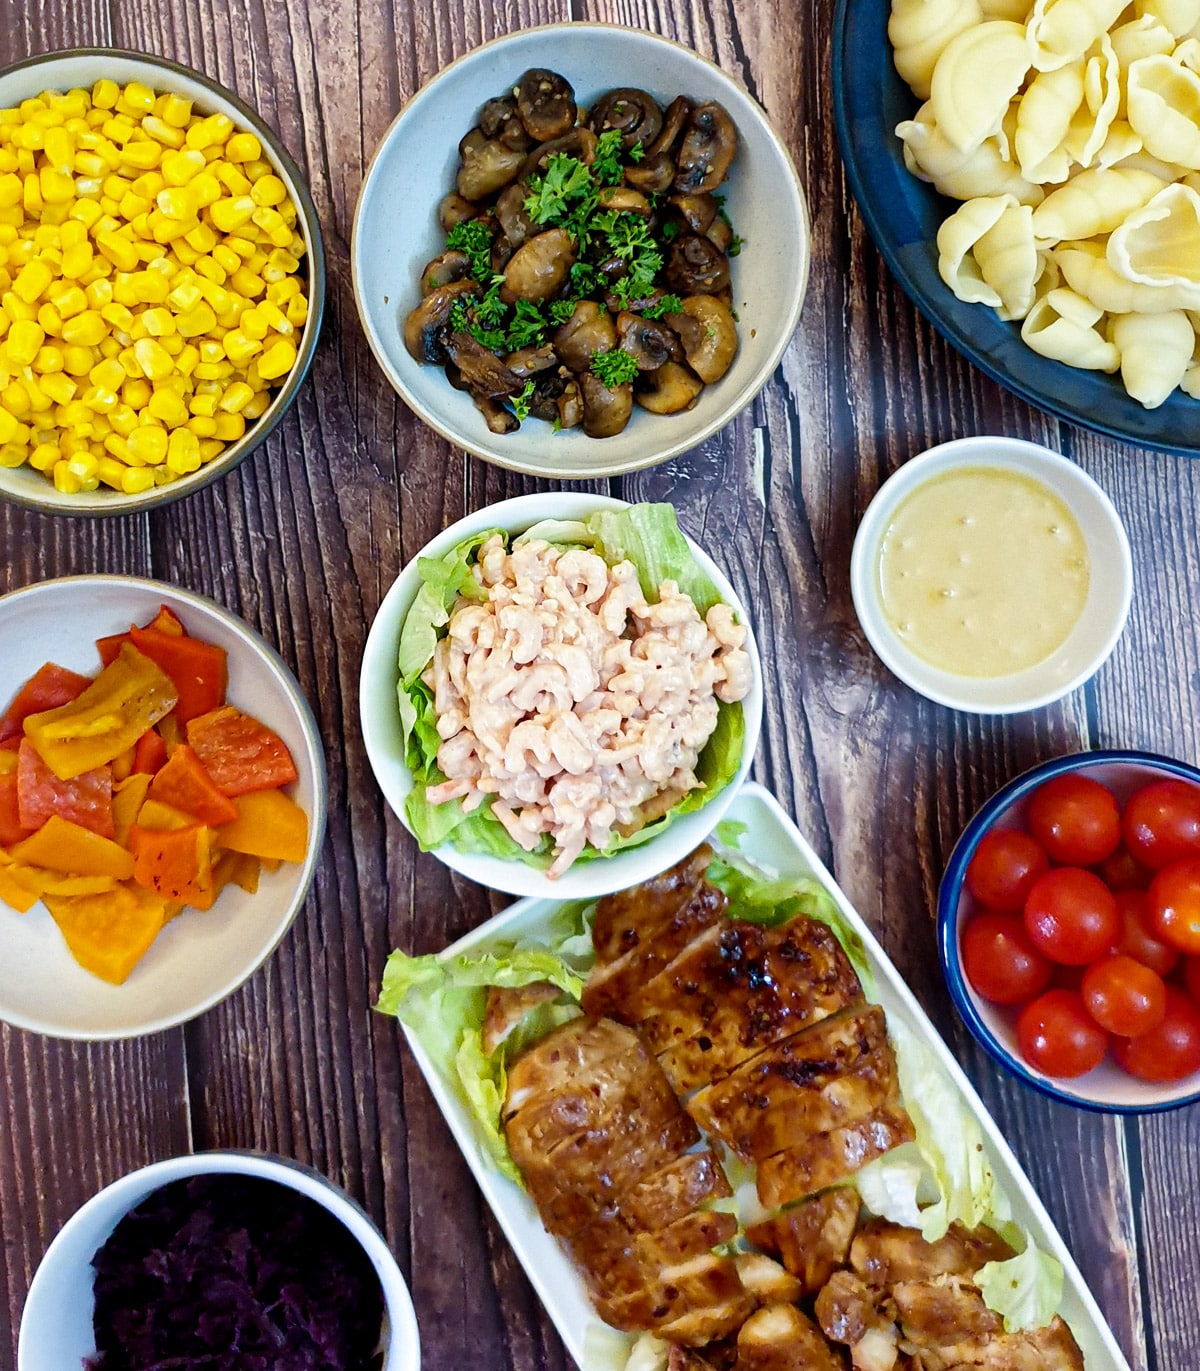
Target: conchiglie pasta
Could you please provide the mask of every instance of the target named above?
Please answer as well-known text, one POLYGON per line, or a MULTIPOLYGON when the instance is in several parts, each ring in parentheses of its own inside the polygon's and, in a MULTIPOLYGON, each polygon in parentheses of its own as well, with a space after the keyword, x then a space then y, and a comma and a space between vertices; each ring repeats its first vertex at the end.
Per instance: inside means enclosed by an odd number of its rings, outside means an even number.
POLYGON ((1036 286, 1045 258, 1035 246, 1031 206, 1009 203, 993 225, 976 240, 973 253, 983 279, 999 298, 998 315, 1003 320, 1024 319, 1034 302, 1036 286))
POLYGON ((1122 380, 1128 393, 1148 409, 1159 407, 1179 385, 1191 366, 1195 344, 1195 330, 1184 311, 1173 311, 1157 315, 1127 314, 1114 316, 1110 324, 1110 337, 1119 353, 1122 380))
POLYGON ((1169 56, 1155 55, 1134 61, 1127 73, 1127 102, 1129 122, 1142 139, 1146 150, 1152 155, 1166 162, 1179 164, 1189 169, 1200 169, 1200 76, 1169 56))
POLYGON ((931 100, 934 118, 941 132, 952 145, 965 152, 999 130, 1010 103, 1021 86, 1031 65, 1023 25, 1008 21, 996 20, 983 22, 956 36, 939 57, 931 81, 931 100))
POLYGON ((1030 8, 1030 0, 979 0, 980 7, 984 19, 997 19, 1023 23, 1028 16, 1030 8))
POLYGON ((1124 164, 1141 153, 1143 148, 1141 137, 1132 128, 1127 121, 1117 118, 1110 126, 1104 143, 1094 159, 1094 167, 1104 169, 1120 164, 1124 164))
POLYGON ((1135 61, 1151 55, 1170 55, 1176 46, 1176 37, 1154 15, 1147 14, 1114 28, 1110 36, 1114 51, 1121 67, 1124 71, 1135 61))
POLYGON ((1139 209, 1129 215, 1112 233, 1107 245, 1107 260, 1117 274, 1128 280, 1156 287, 1182 287, 1200 293, 1200 195, 1185 182, 1165 186, 1139 209))
POLYGON ((1113 168, 1084 171, 1051 192, 1032 213, 1033 230, 1039 242, 1048 246, 1068 239, 1085 239, 1110 232, 1122 224, 1130 214, 1146 205, 1163 187, 1163 182, 1151 173, 1129 169, 1113 168))
POLYGON ((1002 301, 999 292, 985 280, 974 252, 975 245, 998 221, 1006 208, 1018 204, 1011 196, 977 198, 969 201, 942 223, 937 236, 939 275, 959 299, 967 303, 980 303, 1000 308, 1002 301))
POLYGON ((1150 18, 1159 23, 1177 39, 1186 36, 1200 24, 1200 0, 1134 0, 1134 8, 1139 16, 1150 18))
POLYGON ((933 122, 931 105, 927 102, 918 112, 916 118, 898 125, 896 131, 903 144, 903 155, 909 171, 934 185, 941 194, 960 200, 968 200, 984 194, 1009 194, 1022 203, 1037 203, 1042 198, 1043 190, 1023 178, 1018 167, 1003 156, 998 135, 993 135, 977 147, 964 152, 950 144, 933 122))
POLYGON ((1072 158, 1064 143, 1076 112, 1083 103, 1085 65, 1082 59, 1051 72, 1038 73, 1018 101, 1017 123, 1014 144, 1022 175, 1032 183, 1062 182, 1069 174, 1072 158))
POLYGON ((1174 286, 1157 286, 1131 281, 1118 274, 1109 263, 1104 242, 1089 241, 1065 244, 1053 250, 1053 257, 1068 285, 1091 302, 1100 312, 1157 314, 1179 309, 1200 308, 1200 290, 1174 286))
POLYGON ((1114 372, 1119 368, 1120 358, 1118 348, 1095 328, 1103 313, 1069 289, 1060 288, 1051 291, 1037 300, 1022 324, 1021 337, 1028 346, 1042 356, 1082 369, 1114 372))
POLYGON ((1121 97, 1120 70, 1108 35, 1104 33, 1098 41, 1098 52, 1089 57, 1085 66, 1083 103, 1076 112, 1066 136, 1065 144, 1075 161, 1084 169, 1091 167, 1104 143, 1119 110, 1121 97))
POLYGON ((1052 71, 1082 57, 1102 34, 1106 34, 1126 6, 1126 0, 1036 0, 1028 24, 1028 38, 1033 66, 1040 71, 1052 71))
POLYGON ((957 34, 980 22, 983 16, 976 0, 893 0, 888 28, 896 70, 920 99, 928 99, 934 66, 944 49, 957 34))

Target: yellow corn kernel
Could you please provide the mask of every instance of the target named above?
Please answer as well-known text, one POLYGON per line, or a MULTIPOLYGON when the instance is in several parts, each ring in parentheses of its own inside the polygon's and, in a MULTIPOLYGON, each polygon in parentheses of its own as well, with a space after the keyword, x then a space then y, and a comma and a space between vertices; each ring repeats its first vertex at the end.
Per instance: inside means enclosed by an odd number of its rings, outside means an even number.
POLYGON ((154 141, 172 149, 182 149, 185 141, 185 135, 184 131, 167 123, 156 115, 150 115, 142 120, 141 127, 154 141))
POLYGON ((13 322, 7 334, 4 345, 9 361, 17 366, 30 366, 44 342, 45 336, 44 330, 34 320, 20 319, 13 322))
POLYGON ((222 232, 228 235, 249 222, 257 206, 254 200, 248 195, 222 197, 208 207, 208 213, 214 226, 222 232))
POLYGON ((112 143, 121 146, 129 142, 133 135, 135 127, 134 123, 126 114, 118 113, 105 121, 101 128, 102 135, 112 143))
POLYGON ((161 345, 173 359, 181 353, 185 345, 185 341, 176 331, 162 335, 159 339, 161 345))
POLYGON ((151 338, 143 338, 134 344, 135 357, 144 375, 151 381, 160 381, 166 379, 174 369, 170 355, 159 342, 151 338))
POLYGON ((164 273, 153 269, 147 269, 130 274, 128 285, 134 295, 134 303, 151 304, 161 304, 165 302, 170 292, 170 283, 164 273))
POLYGON ((58 348, 51 345, 45 345, 40 348, 31 365, 35 373, 43 377, 62 372, 64 363, 63 352, 58 348))
POLYGON ((156 388, 147 407, 148 413, 160 421, 168 428, 173 429, 187 422, 190 416, 188 408, 182 399, 169 390, 156 388))
POLYGON ((68 375, 79 377, 86 377, 97 360, 92 348, 80 345, 70 345, 63 348, 64 370, 68 375))
POLYGON ((177 428, 170 434, 166 462, 168 469, 178 475, 187 474, 198 469, 201 463, 198 437, 186 428, 177 428))
POLYGON ((222 160, 212 166, 213 173, 218 180, 229 192, 233 196, 248 196, 252 188, 252 183, 239 168, 227 161, 222 160))
POLYGON ((72 279, 77 279, 81 277, 91 268, 94 258, 93 250, 90 242, 86 240, 65 248, 63 254, 61 267, 63 276, 72 279))
POLYGON ((105 232, 97 234, 95 241, 100 250, 120 271, 131 272, 138 266, 139 258, 135 247, 130 239, 115 232, 105 232))
POLYGON ((249 337, 239 330, 230 330, 224 337, 223 342, 227 358, 237 365, 241 365, 249 361, 254 355, 262 350, 261 342, 249 337))
POLYGON ((135 194, 131 189, 119 200, 119 211, 124 218, 132 222, 148 211, 151 205, 150 201, 135 194))
POLYGON ((107 78, 103 78, 97 81, 93 87, 91 97, 92 103, 97 109, 106 110, 113 109, 121 95, 120 89, 116 82, 107 78))
POLYGON ((153 337, 161 338, 176 332, 176 321, 170 310, 162 307, 144 310, 141 316, 142 322, 148 334, 153 337))
POLYGON ((224 240, 226 245, 238 255, 244 262, 255 254, 256 248, 254 242, 248 237, 240 235, 232 234, 224 240))
MULTIPOLYGON (((224 289, 222 285, 205 277, 197 278, 196 283, 204 299, 218 315, 224 314, 230 307, 230 293, 224 289)), ((201 269, 201 263, 197 263, 197 270, 201 269)))
MULTIPOLYGON (((119 452, 115 452, 110 456, 101 457, 98 462, 97 471, 99 481, 117 490, 122 490, 122 479, 128 467, 124 459, 119 452)), ((109 443, 116 441, 123 444, 122 440, 111 435, 105 439, 105 449, 110 452, 109 443)))
MULTIPOLYGON (((300 283, 294 276, 285 275, 280 279, 273 281, 266 293, 268 298, 276 303, 283 304, 302 289, 300 283)), ((299 264, 290 254, 277 252, 272 254, 264 274, 275 272, 294 272, 299 264)))
POLYGON ((83 489, 82 482, 69 469, 69 463, 65 460, 61 460, 53 467, 53 481, 56 491, 63 494, 78 494, 83 489))
POLYGON ((201 439, 209 439, 215 437, 218 425, 215 418, 200 416, 193 416, 186 422, 186 429, 201 439))
POLYGON ((188 404, 189 411, 192 416, 213 418, 216 414, 218 399, 217 393, 205 393, 193 394, 188 404))
POLYGON ((33 258, 22 267, 13 284, 13 289, 18 296, 27 303, 32 303, 40 298, 54 278, 54 271, 42 258, 33 258))
POLYGON ((225 361, 214 363, 199 363, 196 367, 193 374, 197 381, 219 381, 234 375, 234 367, 231 362, 225 361))
POLYGON ((160 213, 170 219, 190 222, 195 221, 197 208, 194 197, 188 188, 181 186, 170 186, 159 192, 155 202, 160 213))
POLYGON ((243 266, 230 275, 228 284, 234 288, 239 294, 252 298, 256 298, 264 293, 266 286, 264 279, 256 274, 247 267, 243 266))
POLYGON ((175 93, 168 93, 163 101, 160 116, 166 123, 178 129, 186 129, 192 117, 192 102, 188 99, 175 93))
POLYGON ((89 381, 95 386, 115 391, 123 385, 126 379, 124 370, 117 359, 105 359, 94 366, 88 374, 89 381))
POLYGON ((62 458, 61 449, 55 444, 51 442, 44 442, 37 445, 29 455, 28 460, 30 466, 39 471, 51 470, 62 458))
POLYGON ((188 148, 183 150, 167 152, 162 156, 161 171, 165 185, 171 187, 182 187, 192 181, 207 165, 203 153, 194 149, 188 148))
POLYGON ((39 188, 42 201, 44 206, 67 205, 75 199, 75 184, 73 176, 68 172, 62 172, 43 165, 39 175, 39 188))
POLYGON ((246 421, 240 413, 220 413, 215 416, 216 426, 214 437, 224 442, 234 442, 241 438, 246 430, 246 421))
POLYGON ((11 415, 22 419, 32 411, 28 393, 20 381, 12 381, 0 391, 0 406, 11 415))
POLYGON ((76 149, 74 136, 60 125, 47 130, 44 142, 45 161, 53 170, 67 174, 72 173, 76 149))
POLYGON ((197 227, 186 235, 184 240, 188 245, 200 254, 207 254, 215 247, 219 240, 217 234, 210 225, 201 222, 197 227))
POLYGON ((223 394, 219 402, 219 409, 228 414, 239 414, 254 397, 254 389, 241 380, 230 385, 223 394))
POLYGON ((127 448, 132 459, 140 465, 158 466, 165 461, 168 449, 168 436, 165 429, 155 424, 142 423, 126 438, 127 448))
POLYGON ((262 207, 274 207, 284 202, 288 197, 287 188, 280 178, 272 174, 267 174, 254 181, 250 194, 256 205, 262 207))
POLYGON ((61 338, 63 322, 62 315, 52 303, 46 302, 39 307, 37 313, 37 321, 46 334, 61 338))
POLYGON ((127 468, 122 475, 121 490, 127 494, 141 494, 155 486, 156 482, 153 472, 147 469, 127 468))
POLYGON ((108 326, 100 314, 92 310, 87 310, 63 322, 62 336, 68 344, 86 346, 97 346, 108 333, 108 326))
POLYGON ((149 216, 149 224, 155 241, 165 245, 185 236, 197 222, 195 217, 178 220, 170 218, 156 208, 149 216))
POLYGON ((22 201, 27 215, 38 217, 44 208, 44 201, 41 193, 40 179, 36 173, 29 173, 24 176, 22 201))
POLYGON ((153 392, 150 382, 140 375, 133 377, 129 377, 127 372, 127 378, 122 388, 122 400, 136 412, 146 407, 153 392))
POLYGON ((41 387, 44 393, 51 398, 55 404, 62 405, 69 404, 76 394, 78 389, 77 385, 62 370, 58 372, 43 374, 41 380, 41 387))
POLYGON ((215 338, 207 338, 198 343, 201 363, 216 363, 225 359, 225 353, 223 341, 215 338))
POLYGON ((141 82, 131 81, 124 88, 120 96, 121 103, 131 110, 140 114, 148 114, 153 110, 155 101, 155 93, 151 88, 141 82))
POLYGON ((298 293, 287 302, 285 313, 289 323, 298 328, 303 326, 307 321, 309 309, 306 297, 298 293))
POLYGON ((191 274, 184 277, 181 273, 181 278, 168 294, 166 299, 171 308, 181 313, 185 313, 195 308, 202 300, 202 295, 191 274))
POLYGON ((82 393, 81 400, 89 409, 98 414, 106 414, 115 409, 118 402, 117 394, 112 390, 94 384, 82 393))
POLYGON ((6 443, 14 440, 21 426, 17 418, 5 408, 0 407, 0 443, 6 443))
POLYGON ((131 187, 133 192, 149 201, 153 201, 156 197, 168 184, 159 170, 148 170, 134 180, 131 187))
MULTIPOLYGON (((117 435, 123 438, 127 437, 138 424, 138 412, 125 403, 123 397, 108 416, 108 421, 111 427, 117 435)), ((124 394, 124 385, 121 389, 122 398, 124 394)))
POLYGON ((240 270, 242 263, 242 259, 231 247, 224 243, 219 243, 212 249, 211 258, 224 273, 228 274, 240 270))
POLYGON ((255 309, 247 309, 242 314, 239 323, 239 328, 248 338, 261 342, 270 330, 270 326, 267 320, 255 309))
POLYGON ((102 317, 117 330, 127 333, 132 326, 134 317, 130 309, 122 303, 114 300, 101 306, 100 311, 102 317))
POLYGON ((174 322, 179 334, 185 338, 194 338, 208 333, 216 324, 216 315, 210 306, 202 302, 193 309, 177 316, 174 322))
POLYGON ((93 227, 101 217, 102 212, 99 205, 94 200, 80 199, 70 208, 69 217, 83 223, 85 227, 93 227))

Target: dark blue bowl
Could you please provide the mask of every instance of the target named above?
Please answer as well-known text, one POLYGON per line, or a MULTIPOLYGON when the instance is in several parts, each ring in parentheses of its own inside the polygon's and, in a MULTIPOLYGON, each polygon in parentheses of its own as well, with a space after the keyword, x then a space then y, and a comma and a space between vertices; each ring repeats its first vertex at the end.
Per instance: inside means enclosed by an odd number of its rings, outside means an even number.
POLYGON ((939 888, 937 926, 938 952, 953 1002, 972 1034, 995 1061, 1032 1088, 1051 1098, 1097 1112, 1131 1114, 1163 1111, 1200 1101, 1200 1072, 1173 1084, 1160 1085, 1137 1081, 1108 1060, 1086 1075, 1064 1082, 1044 1076, 1019 1058, 1015 1044, 1016 1010, 993 1005, 980 998, 968 985, 962 967, 959 936, 962 925, 975 910, 975 901, 964 885, 965 872, 983 836, 992 829, 1021 825, 1031 796, 1043 783, 1063 773, 1084 773, 1110 787, 1122 806, 1137 789, 1154 780, 1180 779, 1200 786, 1200 768, 1142 750, 1112 750, 1071 754, 1041 764, 1006 784, 975 814, 956 843, 939 888))
POLYGON ((890 0, 836 0, 833 37, 833 83, 835 124, 849 183, 874 240, 895 277, 925 317, 959 351, 994 380, 1032 404, 1060 418, 1124 442, 1189 456, 1200 456, 1200 402, 1177 391, 1160 407, 1150 411, 1126 394, 1119 377, 1076 369, 1037 355, 1021 341, 1018 324, 1001 321, 990 307, 961 303, 940 278, 937 268, 937 227, 957 206, 906 170, 895 125, 913 116, 920 104, 894 69, 886 31, 890 0))

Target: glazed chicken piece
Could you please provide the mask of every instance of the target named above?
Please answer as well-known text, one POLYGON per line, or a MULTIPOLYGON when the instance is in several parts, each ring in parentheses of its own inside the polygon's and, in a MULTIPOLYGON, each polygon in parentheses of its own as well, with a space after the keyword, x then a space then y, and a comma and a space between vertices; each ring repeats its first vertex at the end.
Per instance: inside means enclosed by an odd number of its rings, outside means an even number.
POLYGON ((848 1345, 855 1371, 891 1371, 897 1362, 899 1333, 894 1320, 894 1309, 885 1293, 871 1288, 855 1272, 840 1270, 833 1274, 817 1296, 814 1311, 821 1328, 830 1340, 848 1345))
POLYGON ((694 1095, 685 1107, 702 1129, 723 1141, 746 1161, 759 1161, 800 1143, 808 1135, 823 1134, 865 1118, 896 1095, 897 1084, 894 1055, 888 1042, 885 1017, 880 1007, 863 1005, 860 1009, 822 1020, 814 1027, 767 1048, 731 1074, 694 1095))
POLYGON ((837 939, 824 924, 801 917, 775 929, 728 919, 697 937, 663 971, 630 996, 619 1017, 638 1023, 678 1094, 721 1079, 764 1048, 798 1032, 861 999, 861 985, 837 939))
POLYGON ((511 1034, 534 1008, 559 998, 562 994, 558 987, 546 980, 515 988, 488 986, 485 1017, 481 1033, 483 1052, 490 1056, 511 1034))
POLYGON ((711 1153, 686 1153, 700 1136, 692 1120, 684 1114, 655 1060, 634 1031, 610 1020, 582 1017, 556 1029, 519 1056, 510 1069, 504 1114, 507 1142, 546 1228, 564 1241, 584 1277, 599 1315, 613 1326, 626 1331, 656 1329, 682 1343, 702 1343, 735 1330, 753 1307, 732 1259, 710 1250, 737 1231, 734 1217, 697 1209, 698 1201, 730 1189, 711 1153))
POLYGON ((826 1191, 747 1229, 746 1235, 750 1242, 779 1258, 785 1268, 801 1282, 801 1295, 815 1294, 846 1261, 859 1216, 861 1204, 858 1194, 849 1186, 826 1191))
POLYGON ((844 1362, 822 1336, 820 1330, 792 1304, 777 1303, 763 1306, 747 1319, 738 1333, 736 1371, 843 1371, 844 1362))
POLYGON ((968 1277, 944 1274, 925 1281, 899 1282, 891 1287, 891 1294, 896 1306, 899 1324, 906 1338, 922 1347, 935 1347, 989 1339, 1003 1329, 1001 1317, 987 1307, 978 1288, 968 1277))
POLYGON ((1046 1327, 1028 1332, 1009 1333, 997 1332, 977 1339, 936 1347, 908 1343, 917 1349, 914 1356, 924 1371, 1084 1371, 1084 1361, 1079 1347, 1065 1322, 1057 1315, 1046 1327))
POLYGON ((955 1222, 943 1237, 932 1243, 925 1240, 919 1230, 879 1219, 872 1219, 857 1231, 850 1248, 850 1265, 872 1285, 889 1286, 897 1283, 931 1279, 941 1274, 973 1275, 988 1262, 1006 1260, 1014 1255, 1013 1250, 999 1235, 985 1225, 971 1230, 955 1222))
POLYGON ((739 1252, 734 1258, 743 1286, 760 1304, 797 1303, 804 1295, 802 1283, 774 1259, 761 1253, 739 1252))

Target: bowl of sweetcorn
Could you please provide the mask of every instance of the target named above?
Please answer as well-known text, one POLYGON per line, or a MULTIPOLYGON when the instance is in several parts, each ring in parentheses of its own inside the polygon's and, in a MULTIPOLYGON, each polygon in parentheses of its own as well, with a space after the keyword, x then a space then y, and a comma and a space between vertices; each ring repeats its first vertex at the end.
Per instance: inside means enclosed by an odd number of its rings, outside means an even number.
POLYGON ((277 135, 239 98, 195 71, 157 57, 110 49, 81 49, 32 57, 0 72, 0 497, 48 513, 99 515, 135 512, 185 496, 228 472, 265 440, 295 396, 312 360, 323 311, 326 273, 320 231, 311 195, 277 135))

